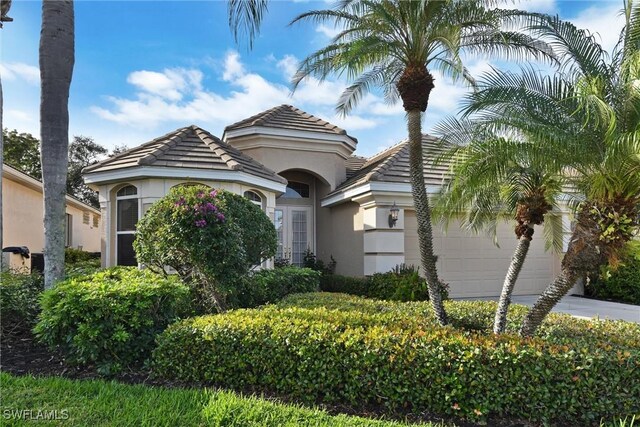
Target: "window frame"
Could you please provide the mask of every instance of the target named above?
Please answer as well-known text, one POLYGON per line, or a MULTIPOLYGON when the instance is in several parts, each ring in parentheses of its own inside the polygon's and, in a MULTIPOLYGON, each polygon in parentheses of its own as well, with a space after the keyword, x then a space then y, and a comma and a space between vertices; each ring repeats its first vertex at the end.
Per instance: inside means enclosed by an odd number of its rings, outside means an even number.
POLYGON ((116 214, 115 221, 115 265, 121 265, 117 262, 119 261, 118 250, 118 236, 123 235, 136 235, 136 229, 132 230, 126 230, 120 231, 118 225, 120 213, 119 208, 119 202, 123 200, 129 200, 136 199, 137 201, 136 205, 137 209, 137 222, 140 218, 141 208, 141 199, 138 194, 137 187, 131 184, 127 184, 119 189, 115 194, 115 210, 116 214), (136 193, 127 195, 119 196, 118 193, 128 187, 133 187, 136 191, 136 193))

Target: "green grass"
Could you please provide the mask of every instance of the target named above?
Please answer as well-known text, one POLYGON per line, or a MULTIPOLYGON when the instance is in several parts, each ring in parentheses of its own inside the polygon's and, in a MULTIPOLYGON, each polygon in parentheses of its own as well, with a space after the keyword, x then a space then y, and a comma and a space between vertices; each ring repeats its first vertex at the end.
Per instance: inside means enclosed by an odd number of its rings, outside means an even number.
POLYGON ((0 372, 0 425, 7 426, 42 424, 72 426, 182 426, 236 426, 240 427, 263 426, 292 426, 381 427, 404 426, 408 424, 341 415, 333 416, 321 410, 281 404, 254 397, 245 397, 234 393, 214 390, 170 389, 140 385, 128 385, 98 380, 70 380, 59 378, 36 378, 29 376, 18 377, 0 372), (57 410, 58 421, 33 421, 39 415, 49 415, 57 410), (11 418, 20 410, 31 410, 31 420, 11 418))

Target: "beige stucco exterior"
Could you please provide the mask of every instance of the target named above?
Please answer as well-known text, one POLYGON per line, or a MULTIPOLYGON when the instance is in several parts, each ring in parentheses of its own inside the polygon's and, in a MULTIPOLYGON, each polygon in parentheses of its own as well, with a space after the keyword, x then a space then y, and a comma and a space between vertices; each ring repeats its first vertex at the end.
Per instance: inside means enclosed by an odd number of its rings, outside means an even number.
MULTIPOLYGON (((3 238, 2 247, 13 246, 27 246, 32 253, 42 253, 44 245, 43 202, 42 183, 36 179, 29 176, 7 165, 4 165, 2 179, 3 203, 3 238)), ((72 229, 70 246, 92 252, 100 252, 101 228, 102 224, 101 215, 99 211, 67 195, 66 204, 66 213, 71 216, 72 229), (94 218, 98 223, 94 228, 94 218)))

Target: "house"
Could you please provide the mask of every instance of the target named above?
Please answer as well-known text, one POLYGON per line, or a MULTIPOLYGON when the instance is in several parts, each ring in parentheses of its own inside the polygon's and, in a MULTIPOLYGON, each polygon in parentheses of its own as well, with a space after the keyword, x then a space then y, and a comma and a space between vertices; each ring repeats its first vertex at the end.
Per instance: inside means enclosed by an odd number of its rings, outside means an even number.
MULTIPOLYGON (((307 247, 326 262, 332 255, 337 262, 336 273, 346 275, 361 276, 388 271, 400 263, 420 265, 416 221, 409 180, 408 143, 402 142, 370 158, 354 156, 358 141, 340 128, 289 105, 281 105, 226 127, 221 139, 194 125, 182 128, 85 169, 85 181, 99 192, 104 228, 102 243, 103 265, 136 265, 132 244, 135 234, 135 223, 153 203, 178 184, 199 183, 241 194, 260 206, 274 222, 278 233, 278 256, 300 266, 307 247), (399 209, 397 222, 390 221, 390 210, 395 205, 399 209)), ((498 227, 499 248, 485 235, 472 235, 452 224, 446 233, 435 226, 434 242, 441 277, 451 285, 450 295, 454 297, 490 296, 499 295, 504 275, 517 242, 511 225, 505 223, 498 227)), ((559 270, 558 256, 545 252, 543 238, 538 238, 533 241, 515 293, 520 294, 538 294, 559 270)), ((446 166, 435 167, 426 158, 424 174, 429 193, 436 193, 445 176, 446 166)), ((426 154, 438 149, 435 139, 425 135, 423 142, 426 154)))
MULTIPOLYGON (((3 228, 2 247, 21 246, 26 246, 32 254, 42 254, 44 247, 44 234, 43 213, 44 209, 43 194, 43 185, 41 181, 28 175, 9 165, 3 163, 2 186, 2 198, 3 228)), ((66 246, 80 249, 91 252, 99 252, 101 239, 101 214, 99 210, 92 207, 71 196, 66 195, 66 229, 65 242, 66 246)))

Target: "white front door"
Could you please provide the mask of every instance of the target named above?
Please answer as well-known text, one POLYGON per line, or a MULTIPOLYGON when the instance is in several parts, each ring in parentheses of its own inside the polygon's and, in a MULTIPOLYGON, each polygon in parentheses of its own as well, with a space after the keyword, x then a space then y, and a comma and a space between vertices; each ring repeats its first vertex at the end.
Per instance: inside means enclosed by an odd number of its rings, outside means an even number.
POLYGON ((313 250, 312 207, 300 206, 280 206, 275 209, 275 216, 274 221, 278 236, 278 246, 276 259, 287 259, 292 265, 303 266, 304 255, 307 249, 313 250))

